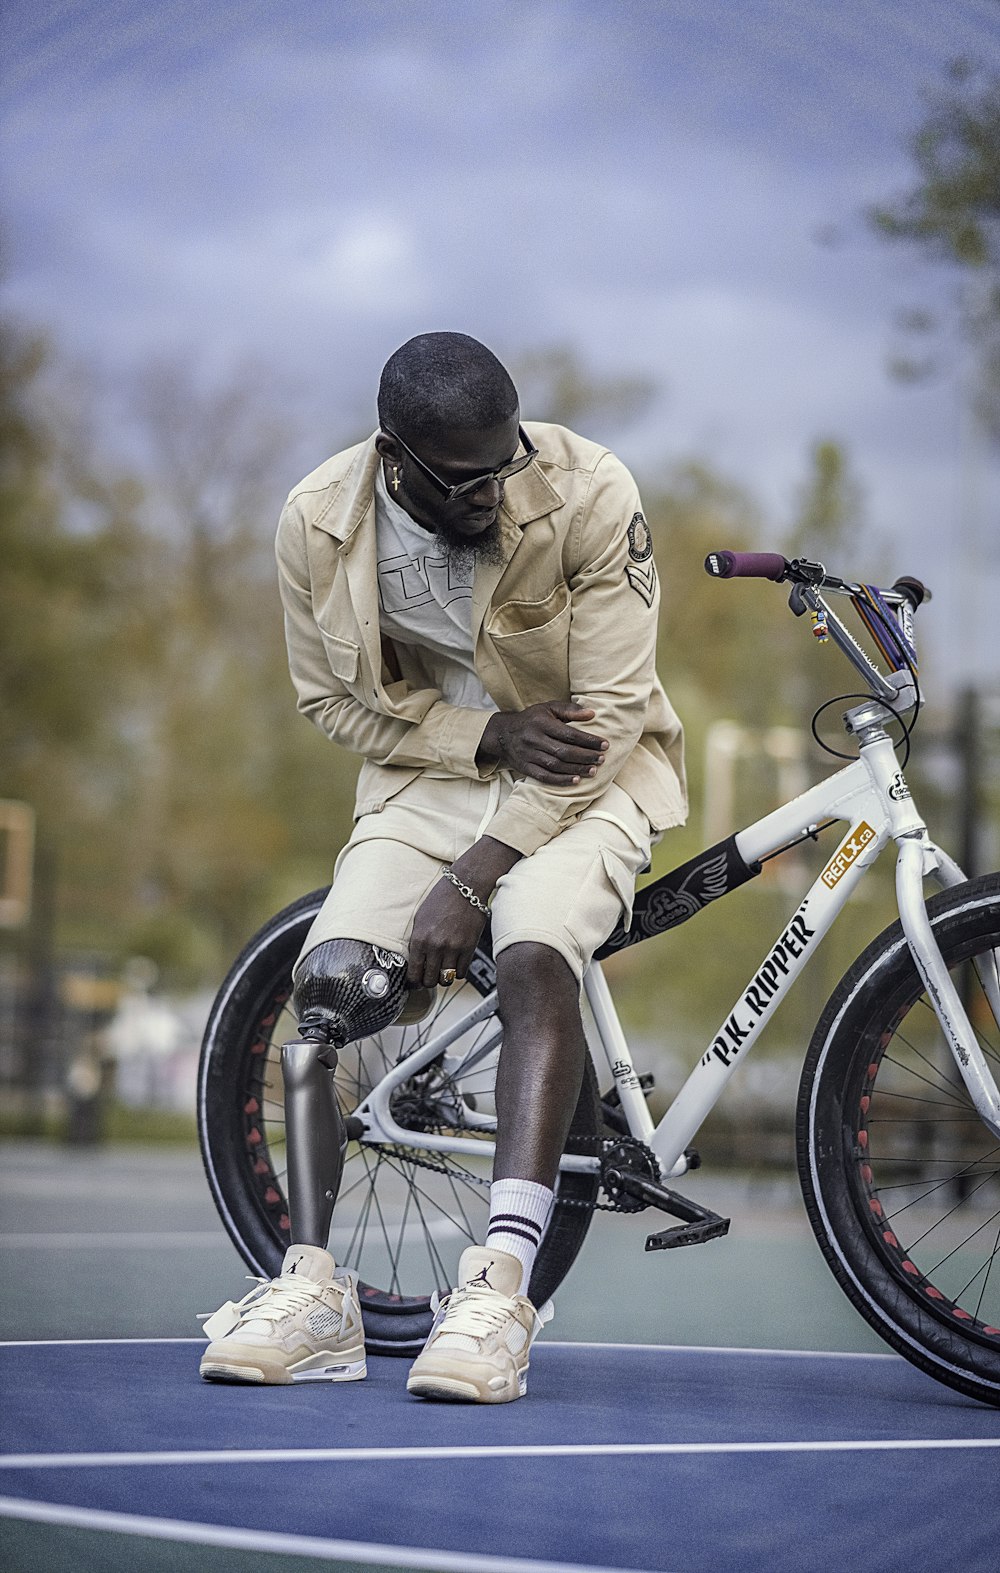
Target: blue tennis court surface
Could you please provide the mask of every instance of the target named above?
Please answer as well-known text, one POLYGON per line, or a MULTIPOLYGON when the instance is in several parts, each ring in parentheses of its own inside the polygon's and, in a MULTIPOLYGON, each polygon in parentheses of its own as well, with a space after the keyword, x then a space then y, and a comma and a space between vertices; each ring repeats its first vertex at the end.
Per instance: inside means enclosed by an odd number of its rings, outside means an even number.
POLYGON ((946 1391, 894 1356, 830 1355, 542 1342, 533 1357, 529 1398, 514 1405, 487 1407, 424 1404, 405 1395, 406 1361, 370 1359, 367 1382, 263 1388, 206 1385, 197 1378, 198 1341, 107 1341, 0 1345, 0 1382, 6 1395, 0 1483, 4 1515, 164 1538, 361 1563, 447 1570, 622 1569, 693 1573, 809 1573, 849 1559, 880 1573, 950 1567, 969 1573, 995 1573, 998 1563, 1000 1414, 946 1391))

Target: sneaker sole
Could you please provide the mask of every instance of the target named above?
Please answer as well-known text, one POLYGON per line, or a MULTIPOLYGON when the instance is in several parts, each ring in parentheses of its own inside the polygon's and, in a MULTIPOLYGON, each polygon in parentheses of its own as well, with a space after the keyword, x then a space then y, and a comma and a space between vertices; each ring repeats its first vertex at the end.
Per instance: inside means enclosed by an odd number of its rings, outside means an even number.
POLYGON ((411 1375, 407 1382, 407 1391, 414 1396, 435 1401, 497 1404, 510 1402, 527 1395, 527 1371, 518 1374, 515 1383, 498 1375, 494 1380, 498 1385, 492 1388, 489 1382, 479 1383, 441 1372, 411 1375))
POLYGON ((343 1382, 361 1380, 367 1375, 366 1361, 360 1361, 299 1371, 277 1366, 254 1366, 213 1361, 209 1363, 203 1362, 200 1368, 200 1375, 205 1381, 235 1384, 266 1385, 288 1385, 305 1382, 343 1382))

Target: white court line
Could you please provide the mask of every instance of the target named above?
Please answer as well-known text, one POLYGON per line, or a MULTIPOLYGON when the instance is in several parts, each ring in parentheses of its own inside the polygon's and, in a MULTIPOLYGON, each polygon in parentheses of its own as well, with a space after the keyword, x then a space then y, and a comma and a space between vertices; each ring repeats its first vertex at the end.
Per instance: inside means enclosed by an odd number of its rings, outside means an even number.
MULTIPOLYGON (((0 1249, 102 1249, 113 1248, 142 1249, 231 1246, 231 1241, 220 1228, 215 1230, 106 1232, 53 1232, 0 1234, 0 1249)), ((463 1232, 459 1226, 446 1219, 430 1221, 427 1225, 409 1224, 402 1225, 401 1233, 403 1244, 423 1240, 426 1234, 437 1240, 457 1239, 463 1232)), ((346 1226, 338 1230, 335 1226, 330 1233, 330 1243, 350 1243, 354 1232, 346 1226)), ((387 1218, 386 1227, 390 1233, 399 1235, 403 1221, 387 1218)))
POLYGON ((115 1468, 323 1462, 408 1462, 555 1457, 675 1456, 947 1450, 968 1449, 1000 1449, 1000 1437, 993 1438, 865 1439, 807 1439, 796 1441, 695 1442, 553 1444, 509 1444, 331 1448, 253 1449, 126 1452, 0 1454, 0 1470, 115 1468))
POLYGON ((338 1560, 418 1570, 431 1569, 436 1573, 644 1573, 640 1570, 506 1557, 489 1557, 471 1552, 456 1552, 331 1539, 151 1517, 46 1503, 0 1496, 0 1517, 173 1541, 222 1546, 256 1552, 273 1552, 289 1556, 338 1560))
POLYGON ((893 1352, 873 1351, 818 1351, 803 1349, 781 1349, 733 1346, 713 1346, 559 1340, 546 1338, 533 1349, 533 1354, 544 1348, 564 1348, 643 1351, 724 1355, 759 1356, 818 1359, 887 1360, 905 1364, 904 1357, 893 1352))
POLYGON ((0 1234, 0 1249, 91 1249, 126 1248, 135 1249, 160 1248, 219 1247, 230 1243, 227 1236, 220 1231, 144 1231, 127 1233, 70 1232, 60 1233, 22 1233, 0 1234))
MULTIPOLYGON (((533 1359, 547 1348, 621 1350, 677 1354, 706 1354, 764 1356, 787 1358, 867 1360, 890 1360, 905 1366, 904 1358, 894 1353, 845 1351, 824 1351, 637 1343, 616 1343, 543 1339, 532 1350, 533 1359)), ((146 1337, 38 1339, 0 1340, 0 1348, 11 1348, 110 1345, 119 1346, 127 1344, 145 1345, 156 1344, 205 1343, 205 1338, 196 1336, 186 1337, 146 1337)))
POLYGON ((169 1344, 205 1344, 206 1338, 193 1335, 185 1337, 144 1337, 59 1339, 9 1340, 0 1340, 0 1348, 82 1347, 100 1345, 111 1346, 169 1344))

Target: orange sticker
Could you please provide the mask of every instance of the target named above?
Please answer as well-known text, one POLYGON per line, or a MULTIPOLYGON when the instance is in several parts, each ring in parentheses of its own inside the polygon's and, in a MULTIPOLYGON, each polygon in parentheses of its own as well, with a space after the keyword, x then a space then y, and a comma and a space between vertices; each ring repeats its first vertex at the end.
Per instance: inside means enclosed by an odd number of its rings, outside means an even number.
POLYGON ((821 874, 822 881, 832 889, 870 842, 874 841, 876 833, 867 822, 863 821, 855 827, 821 874))

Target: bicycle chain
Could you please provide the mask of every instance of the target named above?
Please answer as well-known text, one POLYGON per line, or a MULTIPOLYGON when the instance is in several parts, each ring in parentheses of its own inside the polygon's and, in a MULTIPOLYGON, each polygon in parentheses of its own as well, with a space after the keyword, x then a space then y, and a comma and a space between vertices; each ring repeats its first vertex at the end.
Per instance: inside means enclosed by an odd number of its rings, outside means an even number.
MULTIPOLYGON (((613 1135, 608 1137, 571 1137, 574 1147, 582 1150, 581 1155, 588 1155, 586 1149, 601 1160, 601 1186, 605 1185, 605 1162, 613 1152, 632 1151, 643 1166, 657 1178, 660 1172, 657 1158, 652 1149, 638 1139, 630 1136, 613 1135)), ((380 1143, 364 1143, 366 1151, 381 1153, 417 1167, 448 1175, 454 1173, 454 1167, 432 1159, 418 1156, 411 1150, 404 1149, 396 1144, 380 1143)), ((632 1212, 642 1209, 632 1199, 627 1202, 616 1199, 588 1201, 580 1198, 560 1197, 558 1204, 562 1207, 613 1212, 632 1212)), ((487 1188, 491 1181, 465 1170, 463 1178, 487 1188)))

